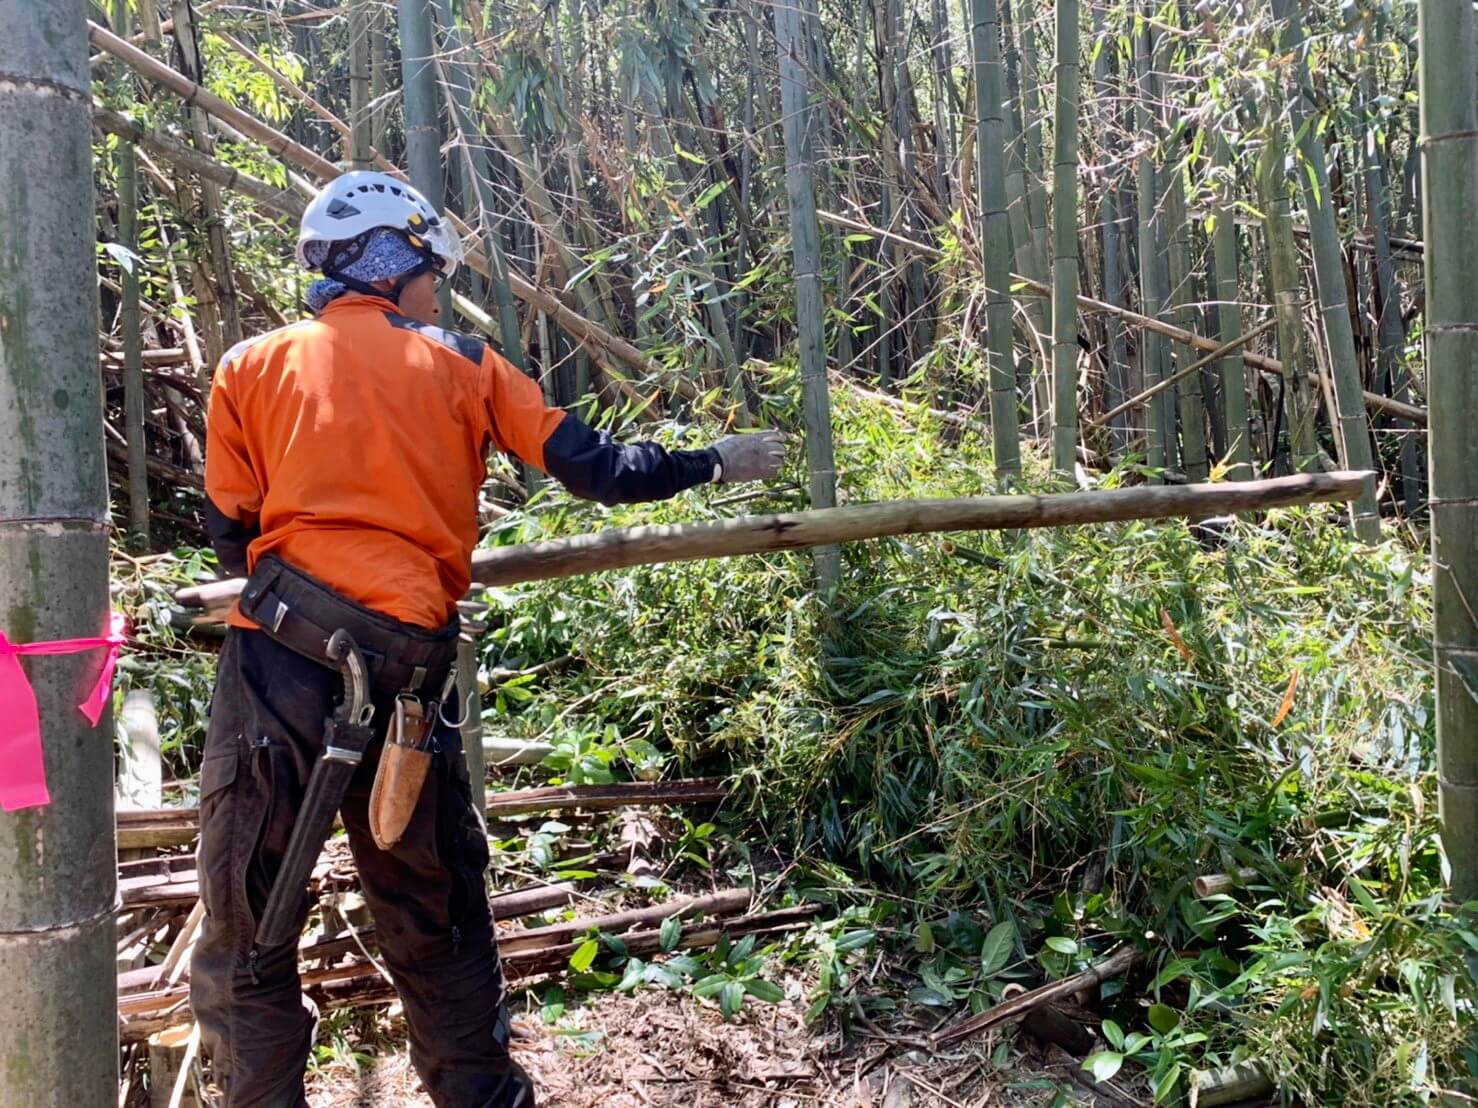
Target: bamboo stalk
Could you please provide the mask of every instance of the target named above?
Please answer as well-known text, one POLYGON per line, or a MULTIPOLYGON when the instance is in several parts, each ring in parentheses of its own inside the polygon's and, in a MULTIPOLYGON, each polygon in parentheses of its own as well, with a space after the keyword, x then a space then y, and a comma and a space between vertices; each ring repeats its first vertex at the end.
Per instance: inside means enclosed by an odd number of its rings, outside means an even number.
MULTIPOLYGON (((1136 191, 1139 227, 1138 250, 1140 297, 1146 316, 1157 320, 1167 299, 1159 243, 1164 215, 1160 202, 1161 190, 1152 141, 1156 118, 1149 108, 1155 97, 1153 65, 1155 31, 1150 22, 1153 5, 1145 0, 1143 25, 1133 29, 1133 53, 1136 78, 1134 108, 1140 148, 1136 163, 1136 191)), ((1146 461, 1152 469, 1166 468, 1174 452, 1174 408, 1163 400, 1149 408, 1146 461)), ((1169 353, 1163 341, 1164 329, 1151 327, 1140 339, 1141 382, 1156 383, 1168 376, 1169 353)))
POLYGON ((1096 986, 1105 980, 1126 973, 1145 956, 1135 948, 1126 944, 1090 969, 1012 997, 980 1013, 957 1022, 932 1036, 932 1042, 937 1046, 946 1045, 979 1033, 1001 1023, 1021 1018, 1037 1007, 1096 986))
MULTIPOLYGON (((1221 349, 1221 342, 1095 298, 1079 295, 1077 301, 1080 310, 1111 314, 1141 329, 1211 352, 1221 349)), ((832 212, 818 210, 818 219, 877 237, 888 237, 897 243, 931 258, 943 258, 943 252, 934 247, 832 212)), ((1427 425, 1427 409, 1402 402, 1365 390, 1362 398, 1368 408, 1385 411, 1422 427, 1427 425)), ((1285 376, 1285 365, 1276 358, 1253 353, 1244 353, 1243 358, 1245 364, 1266 372, 1285 376)), ((1023 289, 1044 297, 1051 297, 1051 286, 1014 272, 1009 278, 1023 289)))
MULTIPOLYGON (((92 89, 83 46, 84 5, 73 0, 0 0, 0 238, 0 590, 0 628, 18 643, 99 635, 108 629, 109 524, 97 355, 98 318, 90 112, 92 89)), ((118 1046, 111 1006, 115 955, 113 810, 114 770, 112 711, 105 709, 96 729, 77 709, 80 691, 96 681, 102 651, 89 651, 26 667, 44 735, 45 791, 19 792, 11 783, 0 819, 0 975, 6 1002, 0 1029, 0 1103, 112 1108, 118 1097, 118 1046)), ((26 744, 8 741, 7 771, 20 770, 26 744)), ((4 709, 11 734, 22 713, 12 701, 4 709)))
MULTIPOLYGON (((1304 164, 1296 168, 1308 217, 1320 318, 1328 345, 1333 399, 1331 418, 1338 421, 1339 431, 1334 440, 1341 449, 1340 462, 1348 469, 1369 469, 1372 465, 1369 419, 1360 399, 1362 387, 1349 310, 1349 294, 1324 149, 1305 52, 1305 39, 1299 12, 1299 0, 1272 0, 1272 10, 1281 25, 1278 49, 1290 51, 1293 63, 1285 68, 1289 85, 1290 119, 1304 164)), ((1351 504, 1352 531, 1362 542, 1379 543, 1381 533, 1379 511, 1373 489, 1351 504)), ((1470 39, 1469 52, 1478 51, 1478 47, 1470 39)))
MULTIPOLYGON (((809 485, 810 505, 817 509, 834 509, 837 502, 829 391, 827 385, 820 266, 820 248, 814 188, 814 151, 816 115, 812 108, 806 67, 801 60, 804 10, 785 4, 775 10, 786 152, 786 188, 790 211, 809 485)), ((840 552, 835 546, 820 546, 813 557, 818 586, 824 591, 834 586, 840 578, 840 552)), ((798 0, 804 6, 815 0, 798 0)))
POLYGON ((1057 471, 1073 474, 1077 439, 1077 383, 1078 339, 1076 298, 1078 286, 1078 201, 1079 21, 1077 0, 1056 0, 1056 108, 1054 120, 1054 186, 1052 198, 1053 240, 1052 280, 1053 402, 1052 465, 1057 471))
POLYGON ((1270 110, 1266 122, 1267 138, 1259 157, 1257 169, 1264 219, 1264 235, 1278 327, 1279 345, 1288 378, 1284 401, 1288 441, 1294 469, 1308 473, 1318 466, 1318 447, 1315 431, 1316 403, 1313 392, 1319 371, 1311 366, 1301 308, 1302 297, 1299 260, 1291 227, 1289 185, 1284 168, 1284 147, 1280 119, 1270 110))
POLYGON ((1223 134, 1217 133, 1214 147, 1214 165, 1217 172, 1213 229, 1218 332, 1225 352, 1221 359, 1223 416, 1228 444, 1227 458, 1229 479, 1247 480, 1253 477, 1250 428, 1248 418, 1247 387, 1241 345, 1231 345, 1238 339, 1241 328, 1241 311, 1238 299, 1238 245, 1232 204, 1235 180, 1229 144, 1223 134))
POLYGON ((1010 291, 1011 238, 1004 169, 1005 131, 998 0, 971 0, 971 36, 976 98, 980 241, 986 290, 986 349, 989 373, 990 419, 997 482, 1004 484, 1019 478, 1021 470, 1010 291))
POLYGON ((353 170, 369 170, 372 164, 371 143, 372 118, 371 113, 371 53, 369 32, 371 0, 350 0, 349 15, 349 65, 350 105, 349 117, 350 133, 346 142, 346 155, 353 170))
POLYGON ((1473 606, 1478 600, 1478 440, 1471 423, 1478 406, 1478 224, 1478 75, 1475 71, 1475 14, 1466 0, 1419 0, 1420 149, 1427 289, 1424 330, 1432 418, 1430 448, 1434 630, 1439 797, 1445 847, 1452 867, 1452 897, 1460 904, 1478 897, 1478 705, 1471 694, 1471 671, 1478 654, 1478 629, 1473 606))
MULTIPOLYGON (((118 195, 118 243, 129 255, 127 260, 120 259, 121 277, 121 300, 120 323, 124 357, 124 430, 127 453, 127 478, 130 537, 137 549, 147 551, 150 546, 150 524, 142 344, 137 220, 138 208, 138 178, 135 151, 131 143, 118 143, 115 157, 118 195)), ((122 32, 128 29, 128 5, 126 0, 113 0, 111 16, 115 26, 122 32)), ((130 101, 133 81, 126 71, 119 87, 124 101, 130 101)))

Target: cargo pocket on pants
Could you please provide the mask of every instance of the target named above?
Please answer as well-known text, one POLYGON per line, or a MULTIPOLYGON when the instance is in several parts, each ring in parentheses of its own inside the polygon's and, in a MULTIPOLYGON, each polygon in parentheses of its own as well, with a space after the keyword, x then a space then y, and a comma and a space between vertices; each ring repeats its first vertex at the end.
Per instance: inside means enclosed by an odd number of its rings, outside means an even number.
POLYGON ((208 751, 202 762, 200 781, 200 807, 201 843, 198 850, 197 865, 201 899, 209 911, 219 909, 213 893, 231 888, 230 865, 231 840, 234 836, 234 813, 228 809, 224 814, 225 823, 221 824, 221 805, 229 800, 228 791, 236 780, 240 762, 240 751, 237 742, 208 751), (218 848, 214 838, 224 832, 227 837, 218 848))
MULTIPOLYGON (((257 922, 266 903, 277 867, 275 859, 269 864, 265 854, 271 843, 274 819, 281 821, 284 810, 291 813, 291 804, 284 804, 278 763, 285 760, 273 741, 264 736, 250 741, 243 754, 242 780, 235 790, 237 803, 233 831, 232 854, 232 876, 234 884, 235 922, 239 936, 239 953, 244 957, 254 951, 257 922)), ((284 839, 291 829, 290 813, 284 839)), ((255 978, 254 961, 250 968, 255 978)))
POLYGON ((454 947, 460 946, 463 931, 489 927, 490 923, 485 878, 489 857, 485 833, 472 808, 470 789, 460 748, 454 744, 449 750, 445 745, 437 758, 441 764, 437 767, 437 853, 449 876, 448 909, 454 947))

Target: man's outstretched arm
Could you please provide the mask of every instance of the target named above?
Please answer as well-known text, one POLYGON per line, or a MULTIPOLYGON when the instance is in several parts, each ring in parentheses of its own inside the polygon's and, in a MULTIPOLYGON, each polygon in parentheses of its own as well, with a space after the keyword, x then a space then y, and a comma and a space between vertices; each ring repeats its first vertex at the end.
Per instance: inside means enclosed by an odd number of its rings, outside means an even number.
POLYGON ((486 401, 497 445, 551 475, 575 495, 609 505, 666 499, 696 485, 712 482, 733 483, 774 478, 784 459, 784 438, 776 432, 727 436, 710 447, 693 450, 670 450, 654 442, 618 443, 608 432, 596 431, 568 412, 546 407, 537 384, 489 349, 482 360, 488 383, 486 401))

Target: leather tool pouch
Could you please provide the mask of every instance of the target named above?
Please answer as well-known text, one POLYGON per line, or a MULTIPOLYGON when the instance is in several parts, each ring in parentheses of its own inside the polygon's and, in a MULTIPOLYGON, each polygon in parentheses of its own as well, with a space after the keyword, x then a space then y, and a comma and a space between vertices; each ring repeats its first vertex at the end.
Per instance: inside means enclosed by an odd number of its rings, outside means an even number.
POLYGON ((421 701, 414 697, 404 696, 397 699, 395 715, 382 752, 371 794, 369 809, 369 825, 376 845, 382 850, 390 850, 400 841, 414 813, 431 761, 430 738, 436 719, 436 708, 433 703, 429 716, 421 701))

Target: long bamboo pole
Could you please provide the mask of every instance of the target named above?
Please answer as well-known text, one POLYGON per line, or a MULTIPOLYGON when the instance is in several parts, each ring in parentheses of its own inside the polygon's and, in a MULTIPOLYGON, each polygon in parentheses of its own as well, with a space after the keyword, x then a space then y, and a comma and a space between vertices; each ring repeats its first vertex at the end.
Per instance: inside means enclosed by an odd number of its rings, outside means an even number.
POLYGON ((1478 77, 1474 68, 1478 32, 1469 0, 1419 0, 1420 145, 1422 161, 1423 230, 1427 287, 1424 331, 1431 406, 1430 470, 1439 796, 1445 847, 1452 870, 1452 895, 1459 904, 1478 898, 1478 711, 1469 675, 1478 659, 1478 626, 1473 607, 1478 601, 1478 438, 1473 435, 1472 416, 1478 409, 1478 177, 1478 77))
POLYGON ((1053 405, 1052 465, 1055 469, 1070 474, 1074 471, 1077 437, 1077 374, 1078 206, 1079 17, 1077 0, 1056 0, 1056 109, 1054 121, 1054 186, 1052 200, 1053 357, 1052 361, 1053 405))
MULTIPOLYGON (((1305 38, 1297 0, 1272 0, 1273 15, 1282 23, 1278 49, 1291 51, 1293 64, 1287 67, 1290 97, 1290 117, 1304 165, 1296 169, 1308 217, 1319 311, 1328 346, 1334 412, 1340 429, 1335 442, 1342 447, 1341 463, 1352 469, 1367 469, 1372 465, 1369 419, 1360 399, 1362 388, 1349 309, 1349 294, 1324 149, 1305 50, 1305 38)), ((1379 510, 1373 490, 1352 504, 1352 528, 1361 541, 1373 543, 1381 539, 1379 510)))
MULTIPOLYGON (((138 177, 135 148, 127 141, 117 144, 115 159, 118 199, 117 241, 128 256, 120 260, 121 280, 120 329, 124 355, 124 431, 128 457, 127 474, 129 530, 137 549, 148 551, 150 544, 150 522, 145 419, 146 398, 143 373, 140 284, 138 266, 138 177)), ((126 0, 113 0, 111 19, 120 32, 129 28, 129 12, 126 0)), ((131 102, 134 79, 126 68, 118 85, 121 102, 131 102)))
MULTIPOLYGON (((807 67, 803 62, 803 19, 814 0, 797 0, 807 11, 785 3, 775 9, 776 33, 781 85, 783 127, 786 156, 786 186, 791 222, 792 251, 795 270, 796 303, 808 467, 810 504, 817 509, 834 509, 836 502, 835 468, 823 325, 819 232, 816 214, 814 177, 816 113, 813 107, 807 67)), ((834 545, 818 547, 813 559, 819 587, 826 591, 840 579, 840 552, 834 545)))
MULTIPOLYGON (((97 308, 89 79, 83 0, 0 0, 0 227, 0 457, 0 630, 18 644, 102 634, 108 622, 108 516, 97 355, 97 308)), ((7 1000, 0 1030, 0 1103, 111 1108, 117 1103, 117 1032, 113 1006, 115 859, 113 836, 113 750, 108 712, 95 730, 77 709, 80 692, 98 678, 99 650, 25 662, 38 709, 50 803, 0 812, 0 976, 7 1000)))
POLYGON ((997 480, 1004 484, 1018 478, 1021 471, 1009 278, 1011 241, 1004 172, 1005 132, 998 0, 971 0, 972 59, 975 77, 980 238, 986 289, 986 348, 989 371, 990 419, 997 480))
MULTIPOLYGON (((772 515, 745 516, 713 523, 632 527, 476 552, 471 561, 473 582, 486 586, 568 577, 633 566, 802 549, 896 535, 954 531, 1027 529, 1175 517, 1197 518, 1316 502, 1346 501, 1358 495, 1372 476, 1367 473, 1341 472, 1303 475, 1242 483, 1143 487, 1046 495, 1012 495, 975 498, 901 500, 772 515)), ((239 594, 244 582, 234 579, 179 591, 175 598, 184 605, 223 615, 239 594)))
MULTIPOLYGON (((1223 346, 1235 342, 1241 332, 1241 308, 1238 297, 1238 244, 1232 203, 1235 191, 1235 178, 1229 144, 1222 133, 1214 138, 1215 198, 1213 235, 1218 333, 1223 346)), ((1251 433, 1248 418, 1247 387, 1241 346, 1229 348, 1220 365, 1224 425, 1226 429, 1228 474, 1232 480, 1249 479, 1252 475, 1251 433)))

